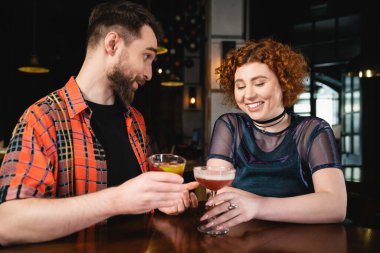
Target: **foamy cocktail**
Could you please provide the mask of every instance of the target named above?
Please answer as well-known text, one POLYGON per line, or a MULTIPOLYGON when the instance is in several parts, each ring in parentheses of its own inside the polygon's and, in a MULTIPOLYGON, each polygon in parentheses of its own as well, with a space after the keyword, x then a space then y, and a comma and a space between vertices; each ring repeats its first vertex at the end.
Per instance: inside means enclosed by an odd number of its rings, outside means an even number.
POLYGON ((216 191, 222 188, 231 184, 234 178, 234 175, 230 174, 224 175, 209 175, 205 174, 207 175, 201 175, 198 177, 195 176, 196 180, 201 184, 205 186, 206 188, 212 191, 216 191))
MULTIPOLYGON (((209 197, 214 197, 219 189, 220 189, 231 184, 235 177, 235 172, 236 172, 234 168, 219 166, 200 166, 198 167, 194 167, 193 171, 195 179, 201 184, 211 191, 211 196, 209 197)), ((213 227, 206 228, 203 224, 197 227, 198 231, 211 235, 223 235, 228 233, 228 228, 218 230, 213 227)))

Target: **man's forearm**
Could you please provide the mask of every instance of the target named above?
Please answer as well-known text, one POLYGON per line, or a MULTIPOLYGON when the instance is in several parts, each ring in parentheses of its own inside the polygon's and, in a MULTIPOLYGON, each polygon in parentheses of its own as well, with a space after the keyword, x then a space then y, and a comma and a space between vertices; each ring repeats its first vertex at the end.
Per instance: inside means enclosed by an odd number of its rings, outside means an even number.
POLYGON ((110 204, 112 188, 98 192, 70 198, 54 199, 40 199, 34 198, 8 201, 0 205, 0 244, 4 246, 9 244, 46 241, 51 240, 65 236, 83 229, 112 216, 110 204))

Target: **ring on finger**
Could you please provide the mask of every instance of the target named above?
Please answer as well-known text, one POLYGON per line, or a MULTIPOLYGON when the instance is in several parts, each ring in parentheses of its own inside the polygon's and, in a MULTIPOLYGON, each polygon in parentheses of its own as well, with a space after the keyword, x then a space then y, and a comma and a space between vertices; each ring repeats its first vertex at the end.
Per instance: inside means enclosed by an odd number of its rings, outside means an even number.
POLYGON ((229 204, 228 209, 229 211, 237 208, 239 206, 237 204, 233 203, 230 201, 228 201, 229 204))

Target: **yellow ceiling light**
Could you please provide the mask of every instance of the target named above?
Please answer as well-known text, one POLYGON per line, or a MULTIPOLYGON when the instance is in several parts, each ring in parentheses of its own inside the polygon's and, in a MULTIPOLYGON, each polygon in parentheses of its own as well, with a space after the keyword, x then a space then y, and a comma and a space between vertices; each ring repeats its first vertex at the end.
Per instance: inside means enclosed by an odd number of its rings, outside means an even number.
POLYGON ((348 76, 357 76, 360 78, 367 78, 380 77, 380 66, 378 63, 377 57, 376 57, 372 55, 366 56, 360 55, 350 60, 348 67, 349 69, 347 73, 348 76))
POLYGON ((29 64, 24 66, 19 67, 18 69, 20 72, 38 74, 49 73, 50 71, 49 69, 40 65, 39 62, 37 55, 34 53, 32 53, 29 64))
POLYGON ((20 67, 17 69, 21 72, 27 73, 38 74, 49 73, 50 71, 48 68, 44 67, 39 64, 39 60, 36 51, 36 32, 37 8, 37 4, 36 0, 34 0, 33 3, 33 12, 32 29, 33 27, 32 36, 32 52, 31 57, 29 61, 26 65, 20 67))
POLYGON ((184 84, 183 82, 179 81, 164 81, 166 82, 161 82, 162 87, 163 86, 170 87, 176 87, 183 86, 184 84))
POLYGON ((155 54, 159 55, 164 54, 168 52, 168 49, 167 48, 162 46, 158 46, 157 49, 157 53, 155 54))

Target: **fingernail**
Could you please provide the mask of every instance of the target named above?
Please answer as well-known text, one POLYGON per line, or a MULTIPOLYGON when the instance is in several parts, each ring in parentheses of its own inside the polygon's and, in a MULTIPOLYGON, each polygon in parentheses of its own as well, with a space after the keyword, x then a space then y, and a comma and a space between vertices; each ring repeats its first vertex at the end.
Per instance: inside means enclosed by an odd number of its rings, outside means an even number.
POLYGON ((211 201, 207 202, 206 203, 207 206, 212 206, 213 204, 213 202, 211 201))
POLYGON ((219 225, 215 228, 218 230, 222 230, 223 228, 223 226, 219 225))
POLYGON ((211 223, 206 224, 206 227, 210 227, 214 226, 214 222, 209 222, 211 223))
POLYGON ((204 220, 208 219, 208 215, 203 215, 200 219, 200 221, 204 221, 204 220))

